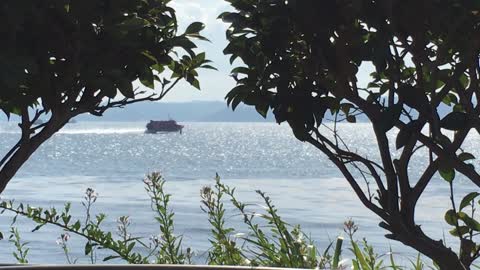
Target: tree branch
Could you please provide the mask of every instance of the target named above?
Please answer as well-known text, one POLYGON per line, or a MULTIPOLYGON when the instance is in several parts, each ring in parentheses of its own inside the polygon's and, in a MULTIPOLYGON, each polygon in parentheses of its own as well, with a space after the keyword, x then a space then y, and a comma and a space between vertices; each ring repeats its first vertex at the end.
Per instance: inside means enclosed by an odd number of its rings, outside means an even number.
MULTIPOLYGON (((340 148, 318 132, 318 130, 315 130, 316 136, 323 142, 327 144, 337 152, 337 155, 341 156, 341 158, 350 160, 350 161, 362 163, 369 171, 371 175, 374 179, 382 195, 386 195, 386 190, 382 180, 380 176, 375 168, 376 167, 380 169, 384 172, 380 165, 379 165, 373 161, 367 159, 351 151, 347 151, 340 149, 340 148)), ((343 140, 339 139, 344 143, 343 140)))
POLYGON ((84 106, 75 113, 78 114, 88 112, 97 116, 102 116, 105 111, 111 108, 121 108, 129 104, 145 101, 158 101, 164 98, 174 87, 182 78, 178 77, 167 89, 162 89, 159 95, 153 94, 146 97, 141 98, 131 99, 125 98, 119 101, 112 102, 108 102, 105 106, 97 106, 94 108, 88 108, 88 106, 84 106))
POLYGON ((437 158, 434 162, 429 164, 416 184, 412 189, 412 191, 407 198, 408 201, 410 205, 414 208, 418 200, 432 178, 437 171, 439 163, 437 158))
POLYGON ((435 153, 437 156, 442 158, 451 163, 455 169, 463 174, 467 177, 476 185, 480 188, 480 175, 476 172, 474 168, 470 167, 469 165, 458 159, 455 153, 448 152, 443 149, 430 140, 431 139, 422 134, 419 135, 419 140, 435 153))
POLYGON ((369 200, 366 196, 363 191, 347 168, 343 162, 336 157, 334 153, 333 153, 324 145, 310 136, 306 141, 307 141, 314 146, 324 153, 340 170, 353 189, 356 194, 364 205, 369 209, 375 213, 384 220, 387 221, 389 220, 389 216, 384 210, 380 208, 369 200))

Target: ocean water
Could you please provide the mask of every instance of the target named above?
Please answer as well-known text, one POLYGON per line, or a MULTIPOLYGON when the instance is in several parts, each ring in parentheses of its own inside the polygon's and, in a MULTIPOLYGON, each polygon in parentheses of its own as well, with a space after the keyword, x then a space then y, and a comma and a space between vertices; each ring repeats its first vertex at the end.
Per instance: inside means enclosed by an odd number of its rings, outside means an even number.
MULTIPOLYGON (((167 180, 166 191, 172 194, 171 205, 175 213, 175 224, 176 234, 184 236, 184 246, 192 248, 200 259, 209 248, 209 228, 206 215, 200 210, 200 189, 204 186, 213 185, 215 173, 219 174, 225 184, 236 188, 239 200, 253 204, 251 211, 262 211, 261 200, 254 190, 263 190, 272 198, 282 217, 291 224, 300 224, 320 248, 324 248, 333 240, 343 233, 343 222, 350 217, 359 225, 358 238, 366 237, 382 254, 391 248, 401 257, 415 255, 413 251, 383 237, 386 232, 378 226, 380 219, 363 207, 338 170, 314 147, 296 140, 288 126, 271 123, 185 123, 184 134, 144 134, 144 123, 82 122, 75 124, 70 124, 43 145, 22 168, 8 186, 2 197, 42 207, 60 206, 71 200, 73 213, 83 220, 81 202, 87 187, 95 188, 99 195, 93 213, 106 212, 105 228, 115 230, 117 218, 124 215, 131 216, 131 234, 148 237, 159 233, 142 181, 147 172, 160 171, 167 180)), ((443 220, 449 201, 448 184, 436 175, 420 201, 416 216, 423 229, 434 238, 441 239, 450 230, 443 220)), ((36 225, 19 217, 16 225, 30 248, 29 263, 65 263, 63 252, 56 242, 62 230, 47 226, 34 233, 30 232, 36 225)), ((344 141, 356 151, 374 158, 379 156, 371 127, 367 124, 345 124, 339 126, 344 141)), ((19 137, 18 128, 12 123, 0 123, 0 153, 6 153, 19 137)), ((412 179, 419 176, 426 165, 426 153, 420 151, 413 159, 410 171, 412 179)), ((83 241, 73 235, 69 242, 73 257, 79 258, 79 262, 88 262, 83 253, 83 241)), ((7 263, 15 261, 11 253, 14 245, 3 239, 0 243, 0 262, 7 263)), ((456 197, 478 189, 459 176, 456 187, 456 197)), ((476 156, 480 155, 478 135, 472 134, 467 142, 467 146, 476 156)), ((228 223, 242 232, 241 218, 228 208, 228 223)), ((0 230, 8 237, 11 215, 0 215, 0 230)), ((447 241, 455 246, 455 240, 447 237, 447 241)))

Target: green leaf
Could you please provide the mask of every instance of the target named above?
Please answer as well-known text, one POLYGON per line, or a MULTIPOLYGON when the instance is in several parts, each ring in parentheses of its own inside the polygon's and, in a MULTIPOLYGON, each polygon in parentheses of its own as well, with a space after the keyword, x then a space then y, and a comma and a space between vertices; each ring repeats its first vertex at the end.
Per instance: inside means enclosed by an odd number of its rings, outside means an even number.
POLYGON ((141 83, 147 87, 151 89, 154 89, 154 78, 152 70, 151 70, 148 68, 147 68, 140 74, 139 78, 141 83))
POLYGON ((91 243, 89 242, 88 241, 85 245, 85 255, 89 255, 92 251, 93 247, 91 243))
MULTIPOLYGON (((337 269, 339 265, 340 258, 342 249, 343 241, 344 240, 343 237, 338 237, 337 239, 332 263, 333 269, 337 269)), ((330 246, 332 244, 331 242, 330 246)))
POLYGON ((460 130, 465 129, 468 125, 468 117, 466 113, 460 112, 451 112, 443 118, 440 122, 440 126, 445 129, 450 130, 460 130))
POLYGON ((249 68, 245 67, 238 67, 234 68, 231 72, 231 74, 243 74, 248 75, 248 74, 250 70, 249 68))
POLYGON ((191 84, 192 86, 199 90, 201 90, 200 85, 200 83, 198 79, 194 79, 191 84))
POLYGON ((356 117, 352 115, 348 115, 346 119, 348 121, 346 122, 352 123, 356 123, 356 117))
POLYGON ((110 255, 112 256, 108 256, 103 259, 104 262, 107 261, 118 258, 120 258, 120 256, 110 255))
POLYGON ((136 243, 134 242, 133 242, 129 244, 127 248, 127 253, 130 253, 134 247, 136 243))
POLYGON ((66 225, 67 226, 71 218, 71 216, 69 215, 67 216, 62 216, 62 221, 63 219, 64 225, 66 225))
POLYGON ((133 86, 132 85, 131 81, 127 80, 128 79, 121 78, 117 83, 117 87, 120 92, 127 98, 134 98, 133 86))
POLYGON ((399 119, 400 116, 402 111, 403 105, 399 103, 385 109, 379 122, 379 126, 382 128, 382 131, 386 132, 393 128, 399 119))
POLYGON ((100 90, 101 90, 101 95, 111 98, 114 98, 117 94, 117 90, 113 83, 109 78, 103 77, 104 78, 100 78, 93 82, 94 87, 95 87, 100 90))
POLYGON ((362 252, 357 243, 353 241, 351 241, 351 244, 353 248, 353 252, 357 260, 362 268, 363 269, 369 269, 368 265, 362 252))
POLYGON ((469 81, 468 77, 464 74, 462 74, 459 79, 461 85, 463 89, 466 89, 468 86, 469 81))
POLYGON ((232 99, 231 104, 231 105, 233 112, 242 101, 242 98, 238 97, 236 97, 232 99))
POLYGON ((435 141, 439 143, 443 146, 448 146, 452 143, 450 139, 446 136, 442 134, 437 134, 436 138, 435 136, 435 141))
POLYGON ((466 226, 459 226, 458 229, 460 230, 457 230, 457 228, 454 228, 448 232, 453 236, 457 236, 456 237, 465 235, 466 234, 470 232, 470 229, 466 226))
POLYGON ((190 34, 196 34, 203 30, 205 27, 205 25, 203 23, 199 22, 195 22, 191 24, 190 24, 185 31, 185 34, 189 35, 190 34))
POLYGON ((417 111, 422 112, 429 108, 429 101, 426 95, 424 90, 414 87, 410 85, 401 85, 398 90, 398 93, 400 97, 405 103, 406 104, 412 108, 416 109, 417 111))
POLYGON ((201 66, 200 67, 200 68, 214 70, 218 71, 218 69, 211 65, 203 65, 201 66))
POLYGON ((480 193, 476 192, 472 192, 468 194, 462 199, 462 200, 459 207, 460 207, 459 209, 460 211, 467 206, 471 204, 471 203, 476 197, 480 196, 480 193))
POLYGON ((467 226, 472 230, 480 232, 480 223, 475 220, 463 212, 459 212, 458 215, 459 219, 461 219, 465 224, 467 226))
POLYGON ((458 157, 461 161, 465 161, 475 159, 475 155, 474 157, 471 153, 464 152, 460 154, 459 153, 458 157))
POLYGON ((415 131, 420 129, 421 128, 419 125, 417 120, 415 120, 402 127, 397 135, 396 142, 396 146, 397 150, 405 146, 408 142, 412 136, 415 131))
POLYGON ((357 261, 358 260, 352 260, 352 264, 353 270, 362 270, 359 265, 357 261))
POLYGON ((198 39, 198 40, 210 42, 210 40, 203 36, 199 34, 193 33, 195 34, 189 34, 187 35, 188 37, 198 39))
POLYGON ((173 39, 170 41, 174 44, 172 45, 175 46, 181 47, 189 52, 190 55, 196 55, 190 51, 193 49, 197 47, 192 41, 185 37, 179 37, 177 38, 173 39))
POLYGON ((461 104, 458 104, 454 105, 452 110, 455 112, 463 112, 465 111, 462 105, 461 104))
POLYGON ((441 176, 444 180, 448 182, 452 182, 454 180, 455 176, 455 170, 451 168, 442 168, 444 169, 439 169, 439 172, 441 176))
POLYGON ((72 228, 74 231, 78 231, 80 229, 81 225, 80 221, 77 221, 72 227, 72 228))
POLYGON ((200 53, 194 58, 194 62, 198 64, 202 64, 206 62, 211 62, 209 61, 204 60, 206 59, 206 55, 203 51, 202 53, 200 53))
POLYGON ((165 69, 166 68, 162 65, 160 64, 156 64, 151 67, 158 72, 160 75, 165 69))
POLYGON ((348 115, 351 109, 354 107, 353 104, 349 103, 342 103, 344 104, 340 104, 340 110, 346 115, 348 115))
POLYGON ((267 116, 269 105, 265 103, 261 104, 256 104, 255 107, 256 111, 264 118, 268 117, 267 116))
POLYGON ((36 226, 31 232, 33 232, 37 231, 42 228, 45 224, 43 223, 41 224, 36 226))
POLYGON ((454 210, 453 209, 449 209, 445 214, 444 218, 446 222, 450 225, 455 226, 458 224, 458 218, 454 210))

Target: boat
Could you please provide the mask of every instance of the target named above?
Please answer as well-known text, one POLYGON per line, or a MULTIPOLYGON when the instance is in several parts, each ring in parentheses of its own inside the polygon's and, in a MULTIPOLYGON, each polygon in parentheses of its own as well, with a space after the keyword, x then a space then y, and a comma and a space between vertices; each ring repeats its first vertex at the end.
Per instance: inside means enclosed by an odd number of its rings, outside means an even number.
POLYGON ((178 132, 182 135, 182 130, 184 127, 183 125, 179 125, 175 120, 157 121, 151 120, 150 121, 146 126, 147 130, 144 132, 147 133, 154 134, 160 132, 178 132))

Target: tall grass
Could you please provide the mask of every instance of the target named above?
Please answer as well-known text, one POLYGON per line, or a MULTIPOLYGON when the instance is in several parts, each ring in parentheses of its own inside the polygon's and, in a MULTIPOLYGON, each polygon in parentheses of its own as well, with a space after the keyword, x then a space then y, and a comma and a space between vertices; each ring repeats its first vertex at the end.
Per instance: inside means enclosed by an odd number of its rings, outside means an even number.
MULTIPOLYGON (((398 266, 392 253, 379 256, 365 239, 359 242, 353 238, 359 227, 351 220, 345 222, 344 229, 348 237, 349 248, 345 250, 343 237, 339 237, 334 241, 328 244, 326 250, 320 251, 313 240, 301 229, 300 225, 290 225, 285 221, 269 196, 260 190, 255 191, 263 203, 263 211, 256 211, 253 206, 240 201, 235 194, 235 189, 223 184, 217 174, 213 186, 203 187, 200 192, 201 207, 210 225, 209 247, 204 263, 214 265, 270 266, 277 267, 338 270, 351 268, 355 270, 400 269, 427 269, 420 257, 414 258, 409 266, 398 266), (245 226, 239 231, 228 224, 227 205, 240 216, 245 226), (344 260, 350 256, 351 260, 344 260)), ((46 225, 55 226, 63 230, 62 234, 57 242, 64 252, 67 263, 76 263, 77 259, 72 257, 68 243, 70 234, 79 236, 85 239, 84 255, 92 263, 114 260, 132 264, 192 264, 193 253, 190 248, 185 248, 182 243, 183 237, 175 234, 174 213, 170 208, 171 195, 165 191, 165 180, 159 172, 149 174, 144 180, 145 189, 150 201, 155 220, 158 224, 158 236, 148 239, 132 236, 129 231, 131 223, 129 216, 118 217, 116 232, 105 230, 103 224, 106 214, 91 215, 91 211, 95 205, 98 195, 93 189, 87 189, 83 203, 85 210, 85 217, 75 220, 70 213, 71 204, 67 203, 61 211, 54 208, 45 209, 22 204, 16 204, 12 201, 4 201, 0 203, 1 212, 11 212, 15 213, 14 222, 20 216, 38 223, 33 232, 46 225), (99 248, 110 253, 97 262, 99 248)), ((28 247, 21 240, 18 230, 12 228, 10 240, 17 248, 13 254, 19 263, 27 263, 28 247)))

